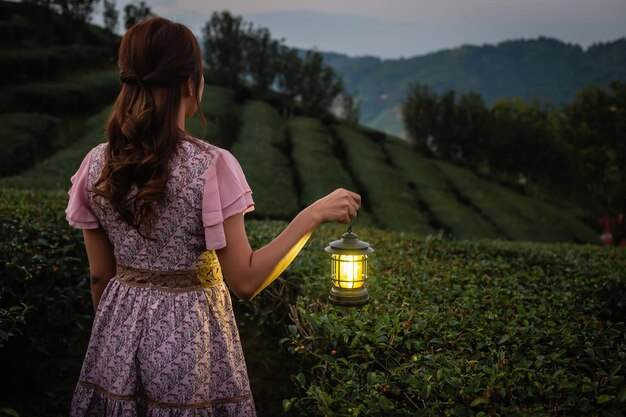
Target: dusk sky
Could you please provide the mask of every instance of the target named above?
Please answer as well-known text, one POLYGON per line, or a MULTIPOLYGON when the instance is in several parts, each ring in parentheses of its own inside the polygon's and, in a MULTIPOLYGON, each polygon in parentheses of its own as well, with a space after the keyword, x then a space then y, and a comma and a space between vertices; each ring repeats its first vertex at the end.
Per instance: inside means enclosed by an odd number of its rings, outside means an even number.
MULTIPOLYGON (((156 14, 186 24, 200 36, 202 27, 213 11, 227 10, 258 26, 267 27, 275 38, 284 38, 288 46, 346 53, 351 56, 372 55, 384 58, 408 57, 467 44, 493 44, 506 40, 547 36, 586 47, 594 43, 614 40, 626 36, 626 0, 387 0, 381 1, 345 0, 147 0, 156 14)), ((118 8, 122 10, 127 1, 118 2, 118 8)), ((98 16, 94 22, 102 20, 98 16)))

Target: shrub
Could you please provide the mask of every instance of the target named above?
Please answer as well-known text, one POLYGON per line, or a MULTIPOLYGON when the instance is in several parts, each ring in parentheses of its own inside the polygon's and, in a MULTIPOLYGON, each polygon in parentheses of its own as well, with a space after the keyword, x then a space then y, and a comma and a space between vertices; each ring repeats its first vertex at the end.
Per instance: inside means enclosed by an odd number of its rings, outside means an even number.
POLYGON ((0 21, 0 45, 5 45, 10 46, 19 45, 24 38, 28 36, 31 26, 27 22, 19 21, 0 21))
POLYGON ((476 177, 473 173, 442 161, 435 161, 436 165, 444 175, 463 196, 488 217, 502 230, 513 239, 520 240, 547 241, 573 241, 583 243, 597 241, 597 236, 591 228, 577 219, 572 211, 560 208, 544 202, 534 197, 522 196, 492 182, 476 177))
POLYGON ((58 82, 25 84, 6 89, 4 96, 0 102, 0 112, 15 111, 40 112, 55 115, 63 115, 75 113, 85 114, 112 102, 119 91, 120 85, 117 71, 110 70, 84 75, 72 81, 58 82))
POLYGON ((83 159, 90 149, 99 143, 106 141, 104 130, 104 125, 111 108, 109 105, 88 119, 85 128, 85 133, 82 139, 59 151, 18 176, 7 177, 0 179, 0 187, 11 187, 25 189, 56 190, 67 192, 70 186, 70 177, 75 173, 83 159))
MULTIPOLYGON (((626 260, 621 249, 566 244, 513 243, 500 241, 449 241, 431 237, 424 239, 370 231, 362 234, 377 250, 370 258, 370 303, 361 309, 332 307, 324 301, 329 287, 320 286, 320 280, 303 280, 290 336, 283 341, 296 356, 301 370, 293 379, 300 389, 299 396, 284 401, 284 407, 299 415, 354 416, 375 415, 398 416, 476 416, 499 415, 557 416, 620 415, 626 403, 626 352, 625 331, 626 260)), ((298 272, 306 276, 323 276, 325 268, 321 260, 298 272)))
MULTIPOLYGON (((621 249, 587 245, 526 243, 498 241, 456 241, 358 228, 359 237, 370 242, 376 250, 370 257, 369 304, 361 308, 347 309, 327 305, 329 260, 322 247, 342 234, 346 225, 322 225, 280 279, 250 303, 239 302, 255 325, 264 326, 273 335, 282 335, 299 368, 292 374, 300 395, 285 400, 283 405, 296 415, 358 416, 363 415, 456 415, 475 416, 498 415, 594 415, 619 416, 626 402, 626 344, 625 340, 626 260, 621 249)), ((5 379, 12 382, 0 392, 0 401, 24 415, 65 415, 87 344, 92 314, 85 253, 79 231, 71 229, 64 220, 65 192, 48 193, 2 189, 0 197, 0 330, 5 330, 4 312, 11 311, 15 332, 0 348, 0 365, 5 379), (23 303, 29 308, 23 318, 23 303)), ((252 247, 257 248, 267 243, 285 227, 285 222, 247 221, 252 247)))
POLYGON ((90 300, 86 258, 79 231, 69 229, 65 220, 64 211, 67 195, 63 193, 48 194, 32 192, 21 192, 4 189, 0 191, 0 301, 0 311, 14 311, 25 304, 30 309, 25 316, 25 324, 18 326, 20 331, 9 338, 1 349, 0 363, 5 381, 9 381, 0 393, 0 403, 10 405, 23 415, 50 415, 66 413, 75 379, 79 371, 91 327, 92 309, 90 300))
POLYGON ((417 200, 400 172, 388 163, 381 147, 365 135, 347 126, 341 125, 336 130, 336 134, 344 150, 348 166, 360 190, 364 191, 371 206, 371 211, 381 225, 392 230, 416 232, 425 235, 432 231, 427 214, 420 210, 417 200))
POLYGON ((290 219, 297 214, 299 208, 298 201, 292 176, 292 168, 287 156, 285 130, 284 123, 275 109, 262 102, 254 101, 249 101, 241 108, 241 127, 236 141, 231 150, 241 164, 253 193, 253 197, 256 204, 255 211, 250 213, 253 217, 285 220, 290 219))
POLYGON ((33 113, 8 113, 0 115, 0 147, 2 151, 0 155, 0 175, 14 174, 31 166, 38 160, 47 155, 52 148, 53 143, 57 136, 60 122, 57 118, 45 115, 33 113))
MULTIPOLYGON (((234 102, 234 95, 233 90, 219 86, 205 84, 201 108, 207 122, 208 131, 206 133, 206 141, 223 148, 229 149, 236 139, 240 124, 239 115, 239 109, 234 102)), ((197 137, 204 137, 204 132, 198 118, 195 117, 187 122, 187 128, 191 133, 197 137)))
POLYGON ((74 72, 78 69, 110 67, 115 63, 115 51, 112 47, 87 45, 59 45, 40 49, 28 49, 6 50, 0 51, 0 83, 19 82, 39 82, 52 79, 57 76, 74 72))
POLYGON ((419 155, 405 144, 397 141, 385 140, 384 146, 393 162, 402 173, 404 177, 414 185, 414 192, 431 211, 431 215, 435 217, 433 221, 448 230, 453 237, 460 238, 506 238, 506 235, 498 234, 496 227, 467 200, 457 194, 450 185, 446 177, 442 175, 439 169, 431 160, 419 155))
MULTIPOLYGON (((351 178, 349 173, 342 164, 335 148, 335 142, 329 131, 319 120, 307 117, 298 117, 290 118, 288 125, 288 134, 292 149, 291 153, 299 182, 300 199, 303 205, 310 204, 337 188, 342 187, 355 192, 359 191, 351 178)), ((359 225, 366 223, 371 224, 371 216, 363 207, 359 212, 359 225)))

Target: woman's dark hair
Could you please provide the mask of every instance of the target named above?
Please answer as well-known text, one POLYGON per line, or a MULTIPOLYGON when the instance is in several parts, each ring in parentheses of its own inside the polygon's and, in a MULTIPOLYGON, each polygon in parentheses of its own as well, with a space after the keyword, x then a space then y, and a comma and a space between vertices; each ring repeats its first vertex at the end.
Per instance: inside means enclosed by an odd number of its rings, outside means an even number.
MULTIPOLYGON (((200 85, 203 72, 201 50, 196 38, 186 26, 156 16, 137 24, 130 28, 122 38, 118 55, 118 64, 122 86, 106 124, 107 147, 104 165, 101 174, 91 190, 96 194, 109 200, 121 219, 140 230, 148 230, 153 220, 153 204, 164 198, 169 172, 169 162, 174 153, 183 132, 177 126, 181 93, 191 76, 196 103, 200 109, 199 103, 200 85)), ((203 125, 205 122, 202 113, 198 111, 203 125)))

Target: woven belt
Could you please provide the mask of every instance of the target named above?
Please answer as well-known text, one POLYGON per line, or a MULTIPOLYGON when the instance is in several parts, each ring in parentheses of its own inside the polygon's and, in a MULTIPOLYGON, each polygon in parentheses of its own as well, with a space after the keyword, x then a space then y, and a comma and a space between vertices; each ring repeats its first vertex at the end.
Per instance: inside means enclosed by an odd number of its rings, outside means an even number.
POLYGON ((221 268, 215 252, 213 250, 204 252, 198 261, 195 269, 183 270, 157 270, 143 269, 120 265, 117 266, 117 271, 116 278, 120 281, 132 286, 150 288, 163 291, 176 292, 181 292, 192 291, 214 286, 223 282, 221 268))

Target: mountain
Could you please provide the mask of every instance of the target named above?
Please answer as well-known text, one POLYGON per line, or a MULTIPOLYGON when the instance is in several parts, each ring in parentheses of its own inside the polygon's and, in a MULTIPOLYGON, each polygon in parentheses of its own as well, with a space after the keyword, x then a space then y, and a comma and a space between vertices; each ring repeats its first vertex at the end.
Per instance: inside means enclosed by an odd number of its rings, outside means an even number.
POLYGON ((330 52, 322 52, 326 63, 335 69, 343 78, 348 91, 357 92, 360 100, 362 124, 399 136, 404 136, 404 127, 401 119, 400 104, 406 97, 410 83, 428 84, 438 94, 450 89, 458 91, 473 91, 481 94, 488 105, 499 99, 511 97, 542 98, 561 105, 570 101, 583 86, 589 83, 607 84, 613 80, 626 81, 626 37, 611 42, 599 43, 585 49, 577 45, 565 43, 555 39, 542 37, 537 39, 507 41, 494 45, 466 45, 406 59, 382 59, 372 56, 356 57, 330 52))

